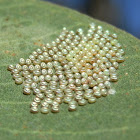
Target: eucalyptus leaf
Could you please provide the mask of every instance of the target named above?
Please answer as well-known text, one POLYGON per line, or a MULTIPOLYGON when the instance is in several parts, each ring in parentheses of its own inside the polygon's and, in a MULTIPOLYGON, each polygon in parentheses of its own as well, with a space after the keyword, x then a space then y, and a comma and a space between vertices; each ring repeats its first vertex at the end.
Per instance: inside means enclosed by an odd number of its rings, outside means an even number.
POLYGON ((127 33, 108 24, 89 17, 78 12, 42 1, 36 0, 0 0, 0 140, 12 140, 16 139, 25 140, 45 139, 50 140, 91 140, 95 139, 98 140, 133 140, 131 139, 138 140, 140 136, 140 95, 140 40, 127 33), (109 30, 113 33, 117 33, 121 44, 122 44, 125 51, 125 62, 121 63, 118 71, 119 81, 113 85, 117 92, 115 95, 110 95, 104 98, 99 99, 96 104, 90 104, 83 107, 78 107, 78 110, 74 112, 67 112, 67 105, 63 104, 60 113, 55 114, 51 113, 44 115, 40 113, 36 114, 31 114, 29 111, 29 105, 33 97, 34 96, 25 96, 22 92, 22 86, 17 86, 12 79, 12 77, 6 69, 9 64, 17 64, 20 57, 27 58, 31 52, 43 44, 50 42, 58 36, 64 26, 71 30, 75 30, 80 27, 86 30, 91 22, 101 25, 105 29, 109 30))

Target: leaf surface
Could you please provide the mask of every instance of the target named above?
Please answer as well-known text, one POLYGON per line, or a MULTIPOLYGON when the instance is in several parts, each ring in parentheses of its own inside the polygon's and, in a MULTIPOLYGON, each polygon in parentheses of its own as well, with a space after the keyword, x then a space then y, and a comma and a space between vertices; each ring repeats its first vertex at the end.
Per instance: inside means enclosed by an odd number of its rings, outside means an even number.
POLYGON ((110 140, 133 140, 131 139, 137 140, 140 136, 140 100, 139 102, 140 96, 140 75, 139 71, 140 67, 140 41, 131 35, 108 24, 91 18, 72 10, 41 1, 35 0, 0 0, 0 140, 8 139, 11 140, 17 139, 24 140, 31 139, 64 140, 68 139, 73 140, 81 140, 92 139, 101 140, 105 139, 110 140), (29 105, 33 97, 31 96, 26 96, 22 94, 22 86, 15 85, 10 74, 6 69, 9 64, 17 64, 20 57, 27 58, 30 53, 43 43, 50 42, 58 36, 64 26, 71 30, 75 30, 80 27, 86 30, 89 23, 93 22, 100 25, 107 29, 118 34, 120 43, 122 44, 126 54, 125 57, 126 58, 125 62, 121 64, 118 71, 119 81, 113 85, 117 92, 117 94, 108 96, 108 97, 99 99, 96 104, 90 104, 83 107, 79 107, 77 111, 73 112, 67 112, 67 105, 62 104, 60 113, 56 114, 49 113, 48 115, 42 115, 41 113, 34 115, 29 112, 29 105))

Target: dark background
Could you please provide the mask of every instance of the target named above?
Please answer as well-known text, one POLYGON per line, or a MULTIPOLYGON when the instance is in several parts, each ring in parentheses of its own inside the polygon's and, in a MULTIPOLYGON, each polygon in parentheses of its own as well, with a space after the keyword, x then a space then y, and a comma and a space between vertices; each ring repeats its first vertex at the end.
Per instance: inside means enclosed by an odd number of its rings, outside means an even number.
POLYGON ((105 21, 130 33, 138 38, 140 38, 140 0, 45 0, 54 3, 71 8, 76 10, 82 13, 84 13, 90 16, 100 20, 105 21))

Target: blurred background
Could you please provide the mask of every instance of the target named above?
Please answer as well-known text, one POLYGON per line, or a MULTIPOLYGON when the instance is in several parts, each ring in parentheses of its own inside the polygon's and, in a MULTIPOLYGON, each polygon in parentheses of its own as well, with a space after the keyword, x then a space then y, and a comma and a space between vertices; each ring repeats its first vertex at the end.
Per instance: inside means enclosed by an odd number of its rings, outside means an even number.
POLYGON ((77 10, 78 11, 100 20, 105 21, 130 33, 135 36, 135 37, 140 38, 140 0, 44 0, 47 1, 54 3, 77 10))

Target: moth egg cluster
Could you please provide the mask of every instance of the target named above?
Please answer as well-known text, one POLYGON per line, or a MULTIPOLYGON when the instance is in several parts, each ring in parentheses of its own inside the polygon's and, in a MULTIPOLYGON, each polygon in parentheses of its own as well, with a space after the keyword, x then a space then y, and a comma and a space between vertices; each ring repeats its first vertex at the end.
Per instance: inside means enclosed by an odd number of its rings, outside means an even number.
POLYGON ((91 23, 87 32, 85 35, 83 29, 79 28, 76 32, 72 31, 68 31, 64 26, 63 30, 56 40, 49 44, 49 43, 33 52, 26 60, 24 58, 20 58, 19 63, 14 66, 9 64, 8 69, 11 73, 13 78, 18 85, 23 84, 23 93, 27 95, 31 94, 35 95, 33 100, 30 105, 30 112, 35 113, 39 112, 46 114, 50 112, 59 112, 61 103, 65 103, 68 104, 68 111, 75 111, 78 105, 81 106, 85 105, 88 103, 95 103, 100 97, 115 93, 111 86, 111 82, 116 82, 118 79, 117 75, 117 71, 119 64, 124 61, 124 51, 121 45, 118 41, 116 34, 112 34, 107 30, 103 30, 103 26, 97 26, 93 23, 91 23))

